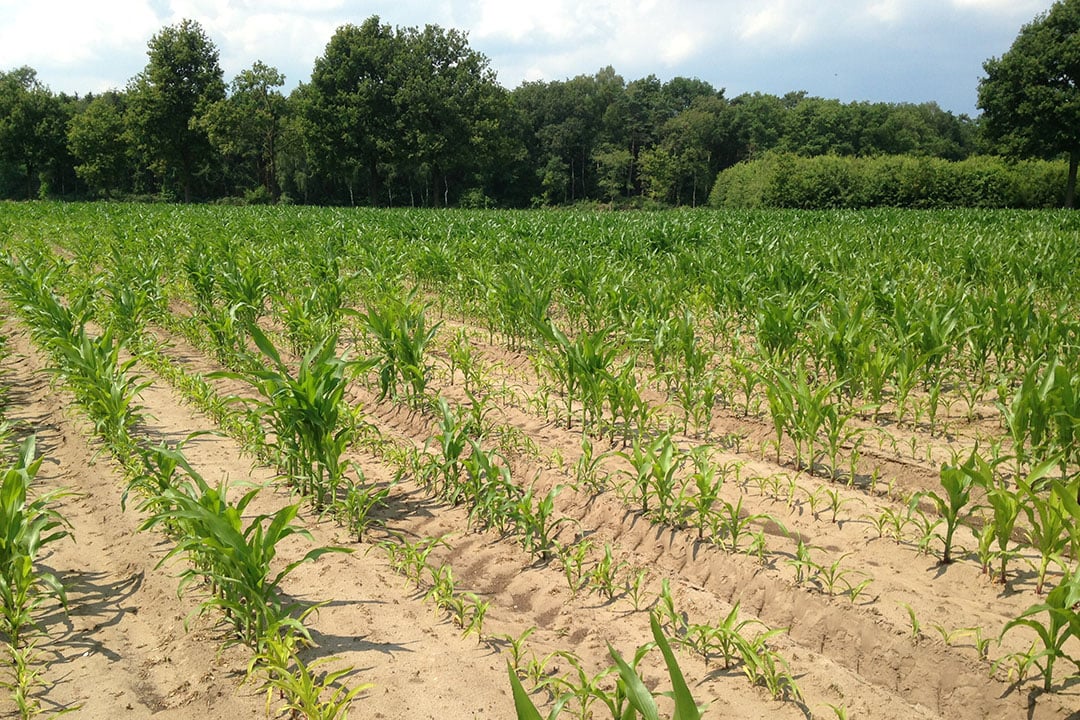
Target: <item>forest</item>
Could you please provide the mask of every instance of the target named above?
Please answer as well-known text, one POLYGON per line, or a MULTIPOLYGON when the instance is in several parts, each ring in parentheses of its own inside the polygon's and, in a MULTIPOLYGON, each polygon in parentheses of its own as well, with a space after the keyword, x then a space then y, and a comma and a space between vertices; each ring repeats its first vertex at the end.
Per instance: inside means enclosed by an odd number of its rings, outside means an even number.
POLYGON ((566 80, 526 82, 511 91, 499 85, 488 58, 469 47, 466 33, 436 26, 394 28, 372 16, 359 25, 340 26, 315 61, 310 78, 285 95, 285 77, 259 60, 227 82, 219 64, 219 51, 197 22, 188 20, 161 29, 148 43, 146 67, 120 90, 73 96, 53 93, 31 66, 0 72, 0 199, 141 199, 161 201, 441 207, 536 207, 586 203, 617 207, 701 206, 711 201, 720 206, 1061 206, 1066 164, 1039 161, 1020 165, 998 157, 1008 149, 986 129, 983 119, 954 114, 933 103, 842 102, 796 91, 780 96, 756 92, 730 97, 704 80, 686 77, 625 79, 611 66, 566 80))

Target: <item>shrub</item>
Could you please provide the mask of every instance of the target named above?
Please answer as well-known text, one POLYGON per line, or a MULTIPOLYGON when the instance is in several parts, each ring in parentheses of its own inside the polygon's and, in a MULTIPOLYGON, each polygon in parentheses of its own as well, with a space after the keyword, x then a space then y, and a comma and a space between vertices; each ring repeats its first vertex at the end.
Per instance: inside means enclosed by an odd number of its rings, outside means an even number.
POLYGON ((1062 206, 1066 171, 1062 163, 1033 160, 1013 162, 995 156, 974 156, 960 161, 901 155, 866 157, 826 155, 807 157, 781 153, 767 153, 762 157, 735 165, 719 174, 710 195, 710 204, 715 207, 732 208, 774 207, 804 209, 890 207, 934 209, 963 207, 980 208, 1044 208, 1062 206))

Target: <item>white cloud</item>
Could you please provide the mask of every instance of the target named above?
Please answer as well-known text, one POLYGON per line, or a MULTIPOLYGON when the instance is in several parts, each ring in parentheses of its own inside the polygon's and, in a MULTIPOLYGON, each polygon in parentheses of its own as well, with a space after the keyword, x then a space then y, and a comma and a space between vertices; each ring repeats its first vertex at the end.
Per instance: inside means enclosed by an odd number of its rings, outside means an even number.
POLYGON ((588 5, 560 0, 550 0, 546 3, 509 3, 502 0, 479 0, 475 5, 476 22, 471 29, 473 36, 479 39, 497 39, 518 42, 525 40, 535 43, 537 34, 548 40, 559 42, 565 41, 577 34, 588 34, 593 28, 593 19, 600 14, 597 9, 604 4, 588 5))
POLYGON ((697 54, 702 48, 702 36, 696 32, 679 31, 661 40, 660 57, 669 67, 675 65, 697 54))
MULTIPOLYGON (((314 59, 322 53, 337 27, 376 15, 392 26, 420 26, 430 23, 465 31, 473 48, 485 53, 504 84, 512 88, 524 80, 552 80, 592 73, 609 63, 628 80, 654 73, 659 76, 696 75, 716 85, 775 92, 796 89, 827 93, 834 87, 814 80, 819 72, 832 79, 838 68, 845 70, 854 94, 862 77, 872 93, 882 93, 881 77, 904 75, 910 86, 946 87, 951 83, 972 97, 982 60, 1006 49, 1021 25, 1051 6, 1053 0, 677 0, 549 0, 543 4, 491 0, 321 0, 114 0, 108 4, 68 0, 0 0, 0 71, 26 64, 36 68, 41 81, 58 91, 83 92, 121 86, 145 66, 147 41, 163 27, 188 17, 199 22, 217 47, 227 81, 259 59, 287 74, 287 89, 309 78, 314 59), (934 64, 933 78, 915 68, 915 60, 934 64), (963 58, 963 67, 947 65, 963 58)), ((950 100, 937 96, 947 108, 950 100)))
POLYGON ((1038 0, 951 0, 951 4, 955 7, 966 10, 972 10, 985 13, 992 13, 1013 16, 1017 15, 1034 17, 1034 15, 1043 10, 1048 9, 1049 3, 1038 0))
POLYGON ((865 12, 869 17, 878 22, 887 24, 896 22, 902 18, 904 8, 901 0, 879 0, 878 2, 872 3, 867 6, 865 12))
POLYGON ((125 51, 133 47, 142 47, 159 25, 159 20, 147 2, 139 0, 119 0, 105 4, 75 1, 12 2, 5 0, 0 3, 0 15, 5 19, 0 25, 0 68, 28 64, 32 66, 55 66, 76 69, 81 65, 102 62, 112 53, 125 51))

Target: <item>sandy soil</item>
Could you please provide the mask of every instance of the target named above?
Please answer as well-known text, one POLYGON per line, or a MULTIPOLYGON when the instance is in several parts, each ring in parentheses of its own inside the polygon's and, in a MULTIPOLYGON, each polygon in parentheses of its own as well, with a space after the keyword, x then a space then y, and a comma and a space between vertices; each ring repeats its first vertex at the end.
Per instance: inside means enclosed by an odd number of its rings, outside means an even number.
MULTIPOLYGON (((990 662, 979 657, 971 635, 951 631, 978 626, 984 636, 996 639, 1006 621, 1037 601, 1033 574, 1020 562, 1009 586, 994 585, 980 572, 970 531, 960 533, 961 561, 945 568, 919 552, 910 527, 901 541, 880 536, 871 519, 887 509, 902 510, 906 493, 936 485, 936 468, 928 458, 947 458, 951 440, 908 429, 896 429, 902 443, 866 451, 860 469, 880 474, 877 487, 847 487, 792 468, 789 452, 760 452, 771 431, 765 420, 719 409, 713 419, 713 438, 734 432, 745 438, 737 451, 714 443, 717 461, 740 464, 739 477, 724 482, 724 499, 742 498, 744 514, 769 514, 767 562, 696 540, 696 531, 656 525, 625 504, 616 491, 561 490, 556 511, 567 518, 559 539, 589 538, 593 547, 586 565, 599 561, 607 544, 628 570, 649 570, 638 609, 625 592, 609 600, 587 590, 572 594, 559 563, 537 564, 513 538, 469 530, 467 510, 441 504, 406 476, 393 487, 383 529, 356 543, 333 521, 301 514, 316 543, 349 547, 351 554, 330 554, 300 568, 285 581, 284 592, 304 602, 327 602, 310 623, 316 644, 304 657, 354 669, 346 684, 373 683, 353 706, 352 717, 457 719, 515 717, 507 678, 508 640, 534 627, 525 644, 527 657, 547 658, 547 674, 568 675, 575 670, 557 651, 572 651, 591 675, 610 667, 609 644, 626 656, 651 639, 647 613, 667 578, 677 609, 692 623, 717 622, 738 602, 742 616, 786 631, 773 644, 790 663, 805 702, 776 701, 735 669, 680 651, 680 662, 698 701, 710 703, 706 718, 830 718, 840 706, 853 718, 1080 718, 1080 688, 1074 683, 1049 695, 1037 691, 1038 680, 1011 685, 1004 671, 991 678, 990 662), (381 543, 397 534, 407 538, 446 537, 429 560, 451 565, 457 587, 490 602, 481 640, 462 632, 391 568, 381 543), (813 559, 873 581, 854 602, 816 583, 797 583, 792 563, 796 545, 791 533, 813 547, 813 559), (793 495, 752 479, 782 476, 799 487, 793 495), (835 519, 822 501, 826 489, 843 501, 835 519), (922 633, 913 635, 906 603, 917 614, 922 633), (907 451, 908 435, 914 435, 918 452, 907 451)), ((249 655, 242 647, 218 651, 223 638, 212 617, 193 616, 199 592, 176 596, 179 562, 158 565, 168 546, 160 535, 138 531, 142 518, 133 507, 121 512, 122 476, 98 450, 66 393, 40 372, 47 363, 10 319, 3 327, 13 353, 3 364, 1 380, 11 388, 6 416, 37 435, 46 460, 40 486, 72 490, 59 509, 71 521, 73 541, 55 545, 44 561, 69 587, 69 609, 43 617, 49 663, 41 702, 48 711, 78 707, 77 717, 245 718, 266 716, 265 697, 253 683, 243 684, 249 655)), ((539 392, 525 356, 480 344, 497 426, 531 439, 538 452, 512 456, 513 477, 542 491, 570 483, 582 436, 529 409, 526 398, 539 392)), ((228 437, 207 434, 186 445, 185 455, 207 479, 264 485, 252 513, 296 502, 275 484, 273 471, 254 462, 228 437)), ((178 441, 194 430, 213 430, 213 424, 145 369, 151 384, 141 395, 148 419, 138 430, 152 442, 178 441)), ((377 400, 368 388, 356 383, 349 396, 386 438, 422 446, 433 431, 433 419, 377 400)), ((168 353, 192 375, 217 369, 211 358, 173 337, 168 353)), ((352 456, 371 483, 391 483, 395 471, 383 459, 357 447, 352 456)), ((1017 631, 990 645, 990 659, 1027 648, 1031 637, 1017 631)), ((642 666, 649 681, 664 687, 660 656, 654 651, 642 666)), ((466 397, 442 370, 434 388, 457 403, 466 397)), ((282 562, 304 555, 312 543, 293 537, 283 551, 282 562)), ((614 455, 603 462, 604 473, 616 473, 626 464, 614 455)), ((707 442, 699 437, 676 436, 684 448, 707 442)), ((0 713, 13 712, 5 697, 0 713)), ((597 704, 594 717, 608 716, 597 704)))

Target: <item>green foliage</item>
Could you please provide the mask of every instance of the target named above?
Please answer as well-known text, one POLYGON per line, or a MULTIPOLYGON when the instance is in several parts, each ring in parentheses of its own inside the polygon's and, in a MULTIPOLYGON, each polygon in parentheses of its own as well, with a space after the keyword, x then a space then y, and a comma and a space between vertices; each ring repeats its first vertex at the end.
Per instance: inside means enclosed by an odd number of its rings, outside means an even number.
POLYGON ((0 71, 0 196, 18 199, 46 198, 50 196, 49 180, 56 178, 55 169, 65 163, 66 106, 38 78, 35 70, 26 65, 7 72, 0 71))
POLYGON ((385 297, 377 304, 359 317, 379 348, 379 399, 398 398, 403 390, 407 401, 415 410, 423 406, 430 368, 426 363, 425 350, 436 334, 440 323, 428 328, 425 313, 428 306, 417 302, 415 289, 404 299, 391 295, 385 297))
POLYGON ((336 337, 330 336, 316 344, 301 360, 295 373, 283 359, 268 337, 254 324, 248 329, 267 364, 248 373, 219 372, 215 376, 230 377, 250 383, 263 399, 255 402, 237 397, 232 400, 253 404, 256 414, 267 419, 279 465, 285 474, 318 509, 324 509, 334 503, 347 471, 343 456, 354 433, 354 425, 349 418, 344 396, 350 373, 366 365, 361 361, 351 361, 336 355, 336 337))
POLYGON ((1079 663, 1064 652, 1065 643, 1071 638, 1080 639, 1080 613, 1076 610, 1080 602, 1080 574, 1072 572, 1066 574, 1058 586, 1049 592, 1045 602, 1031 606, 1018 617, 1005 625, 1002 635, 1019 626, 1026 626, 1035 632, 1042 647, 1037 654, 1029 656, 1028 661, 1039 665, 1043 672, 1043 689, 1047 692, 1052 690, 1055 661, 1064 657, 1080 667, 1079 663), (1045 613, 1047 617, 1045 622, 1038 620, 1045 613))
POLYGON ((284 602, 279 589, 280 582, 301 565, 330 552, 350 552, 344 548, 318 547, 281 567, 275 561, 279 543, 293 535, 311 540, 310 533, 294 522, 299 505, 284 506, 273 513, 257 515, 245 523, 245 510, 258 493, 258 488, 250 490, 234 503, 227 498, 227 487, 210 488, 197 474, 190 474, 186 482, 164 491, 148 506, 153 512, 143 525, 144 529, 162 525, 174 528, 176 545, 159 561, 163 563, 180 554, 188 556, 191 565, 181 573, 180 591, 197 580, 205 581, 214 591, 200 605, 199 612, 204 613, 214 608, 221 609, 237 640, 260 652, 280 631, 289 630, 306 639, 302 620, 313 608, 305 608, 298 602, 284 602))
POLYGON ((168 183, 176 179, 175 189, 186 203, 207 190, 200 182, 214 162, 208 137, 195 121, 208 104, 224 98, 225 88, 216 48, 197 21, 186 19, 177 24, 163 28, 148 42, 148 64, 129 86, 129 108, 125 116, 131 134, 137 147, 159 178, 168 183))
POLYGON ((125 137, 124 115, 126 100, 122 94, 112 91, 94 97, 83 111, 73 117, 68 128, 68 144, 72 153, 79 162, 74 168, 75 172, 93 194, 103 196, 108 199, 118 192, 131 187, 131 164, 125 137))
POLYGON ((987 60, 983 65, 987 77, 980 79, 978 105, 983 110, 984 127, 989 137, 999 143, 1008 152, 1019 155, 1051 158, 1065 154, 1070 158, 1065 203, 1069 208, 1074 206, 1077 169, 1080 159, 1080 115, 1077 108, 1080 97, 1080 73, 1075 60, 1075 38, 1080 29, 1080 5, 1074 0, 1061 0, 1022 28, 1010 49, 1000 57, 987 60))
POLYGON ((894 207, 905 208, 987 208, 1010 207, 1037 208, 1060 207, 1063 198, 1065 171, 1059 164, 1042 161, 1008 162, 998 158, 977 156, 958 161, 929 157, 891 156, 867 157, 843 157, 832 155, 806 157, 784 154, 772 154, 728 168, 718 175, 710 197, 710 206, 729 208, 799 208, 804 209, 894 207))

